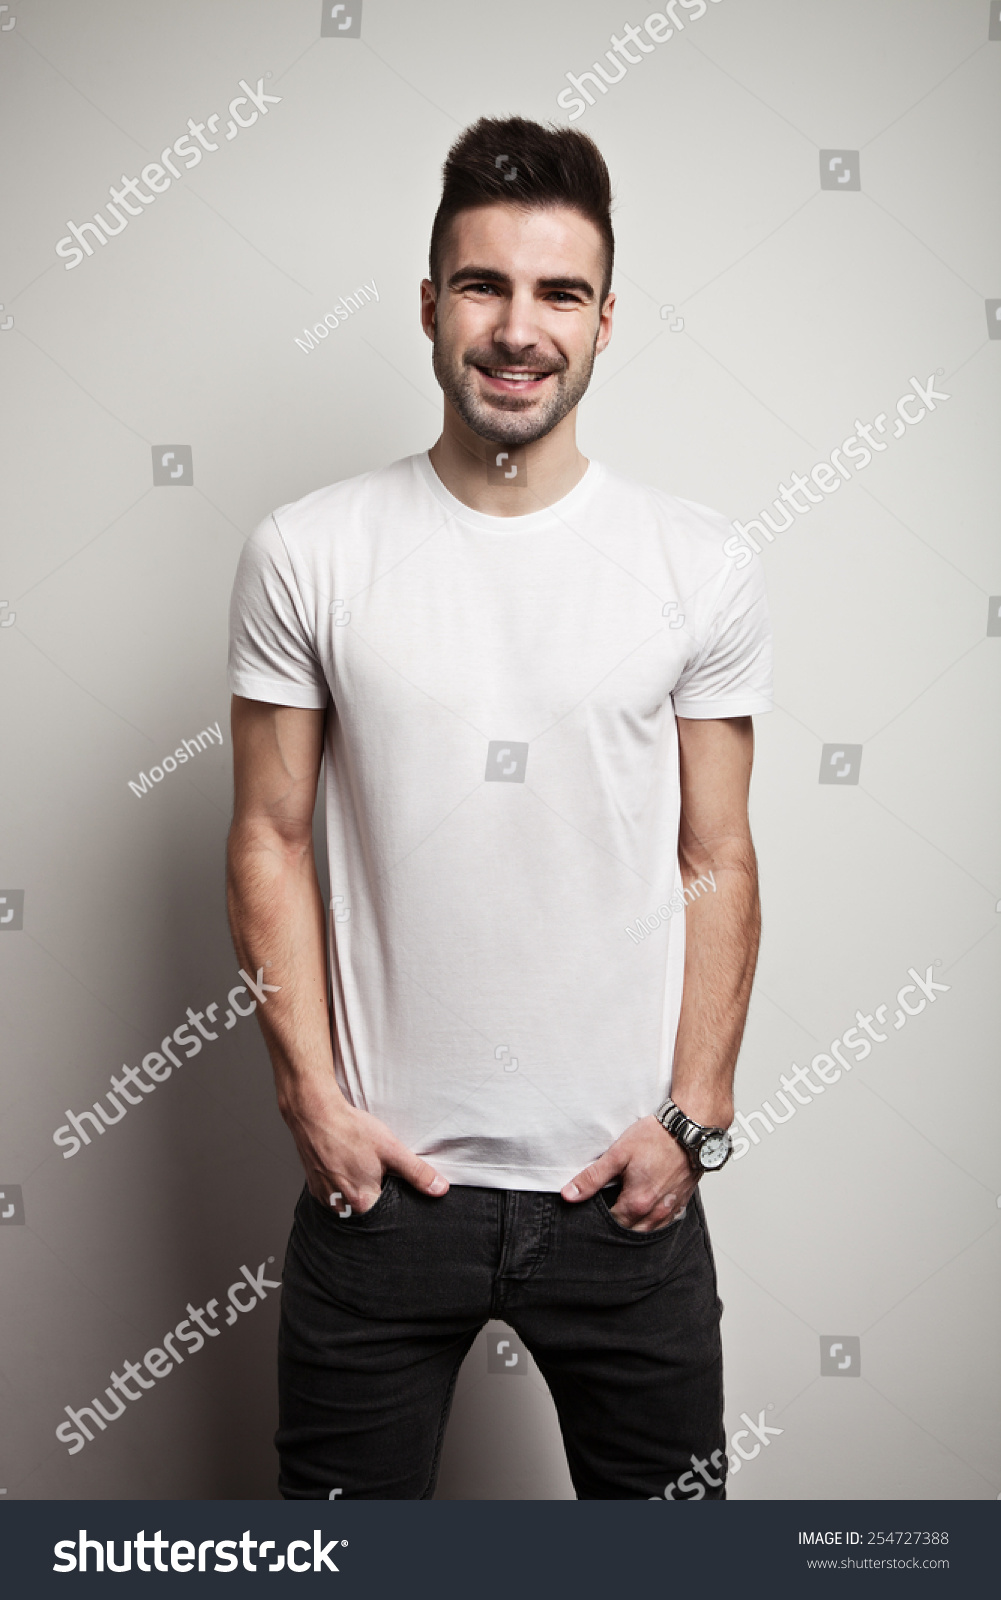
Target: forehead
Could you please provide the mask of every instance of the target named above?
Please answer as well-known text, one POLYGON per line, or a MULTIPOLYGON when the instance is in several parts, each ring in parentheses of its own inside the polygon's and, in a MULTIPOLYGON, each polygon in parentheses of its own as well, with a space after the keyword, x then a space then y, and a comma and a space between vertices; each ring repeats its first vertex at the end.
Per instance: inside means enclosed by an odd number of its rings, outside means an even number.
POLYGON ((595 224, 568 206, 524 207, 509 203, 497 203, 461 211, 452 221, 443 251, 446 278, 466 262, 492 266, 512 277, 555 277, 575 271, 599 275, 604 243, 595 224))

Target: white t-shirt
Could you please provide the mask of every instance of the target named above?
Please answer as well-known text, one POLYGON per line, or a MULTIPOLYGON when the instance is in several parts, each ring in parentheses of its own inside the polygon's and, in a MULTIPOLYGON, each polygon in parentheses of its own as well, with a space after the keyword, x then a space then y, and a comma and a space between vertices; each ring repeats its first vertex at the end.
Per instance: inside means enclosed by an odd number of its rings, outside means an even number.
POLYGON ((680 799, 676 719, 742 716, 771 709, 771 635, 759 557, 740 568, 721 551, 731 529, 721 513, 621 477, 593 460, 570 494, 544 510, 502 519, 472 510, 449 493, 424 452, 315 492, 267 517, 244 545, 232 595, 229 682, 237 696, 308 709, 328 706, 325 759, 334 1052, 338 1083, 351 1103, 372 1112, 454 1184, 555 1191, 668 1095, 683 981, 684 919, 677 851, 680 799))

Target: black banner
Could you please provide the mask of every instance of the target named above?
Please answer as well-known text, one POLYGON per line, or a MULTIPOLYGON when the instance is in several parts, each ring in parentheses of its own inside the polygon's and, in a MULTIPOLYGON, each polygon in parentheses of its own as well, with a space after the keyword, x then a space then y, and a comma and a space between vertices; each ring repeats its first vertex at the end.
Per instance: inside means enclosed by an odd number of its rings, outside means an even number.
POLYGON ((993 1502, 948 1501, 616 1502, 450 1502, 76 1501, 7 1502, 0 1509, 0 1592, 16 1600, 52 1595, 142 1594, 146 1588, 184 1592, 218 1585, 226 1592, 283 1595, 321 1584, 333 1594, 374 1600, 431 1596, 441 1600, 564 1600, 568 1594, 661 1596, 678 1592, 780 1597, 845 1591, 865 1574, 876 1574, 873 1594, 970 1595, 996 1585, 997 1507, 993 1502))

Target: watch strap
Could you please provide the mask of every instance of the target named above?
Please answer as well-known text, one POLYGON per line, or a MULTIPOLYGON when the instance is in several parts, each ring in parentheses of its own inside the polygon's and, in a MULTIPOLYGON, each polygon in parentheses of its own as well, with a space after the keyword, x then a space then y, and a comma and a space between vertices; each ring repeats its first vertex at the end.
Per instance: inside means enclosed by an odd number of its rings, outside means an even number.
POLYGON ((700 1142, 700 1137, 708 1131, 680 1110, 669 1097, 655 1114, 663 1127, 690 1151, 700 1142))
POLYGON ((701 1174, 704 1170, 700 1155, 701 1147, 711 1135, 726 1135, 726 1130, 706 1127, 696 1122, 685 1114, 669 1097, 654 1114, 668 1133, 672 1135, 685 1151, 694 1169, 701 1174))

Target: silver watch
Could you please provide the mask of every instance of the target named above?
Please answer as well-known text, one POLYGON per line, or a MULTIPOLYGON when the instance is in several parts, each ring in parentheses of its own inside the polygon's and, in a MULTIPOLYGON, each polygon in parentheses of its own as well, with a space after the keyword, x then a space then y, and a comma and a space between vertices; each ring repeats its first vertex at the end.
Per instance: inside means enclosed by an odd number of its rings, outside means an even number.
POLYGON ((696 1173, 719 1170, 731 1156, 733 1148, 731 1137, 727 1130, 716 1127, 705 1127, 687 1117, 669 1097, 655 1114, 662 1126, 682 1145, 696 1173))

